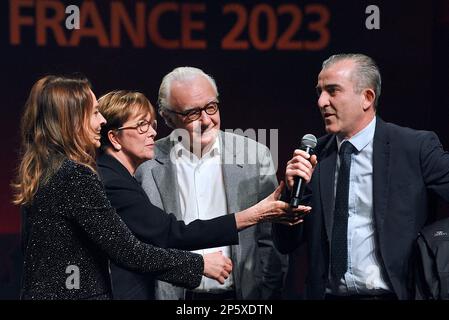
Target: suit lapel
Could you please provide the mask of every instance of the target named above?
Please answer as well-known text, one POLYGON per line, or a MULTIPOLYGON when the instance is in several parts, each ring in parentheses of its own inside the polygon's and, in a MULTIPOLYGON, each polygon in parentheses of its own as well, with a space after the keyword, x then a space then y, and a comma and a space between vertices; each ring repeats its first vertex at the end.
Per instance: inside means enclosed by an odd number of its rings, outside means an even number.
POLYGON ((383 226, 387 209, 390 177, 390 167, 389 163, 390 159, 390 143, 388 133, 384 122, 379 118, 377 118, 376 129, 374 137, 373 152, 373 209, 375 222, 380 234, 382 233, 383 226))
MULTIPOLYGON (((236 146, 234 151, 235 141, 231 141, 232 136, 227 136, 224 132, 220 131, 220 143, 222 167, 223 179, 226 197, 228 213, 235 213, 245 208, 240 208, 239 197, 239 185, 243 173, 244 163, 238 163, 240 157, 237 157, 238 148, 236 146)), ((240 265, 242 253, 241 252, 245 242, 241 240, 241 234, 239 234, 240 244, 242 245, 235 245, 231 246, 231 253, 232 259, 235 265, 240 265)), ((234 279, 234 283, 236 287, 237 296, 242 296, 240 284, 241 283, 240 268, 233 268, 232 273, 234 279)))
POLYGON ((156 160, 160 162, 161 166, 157 166, 152 169, 153 178, 161 196, 161 200, 165 211, 168 213, 173 213, 177 218, 182 220, 179 199, 179 187, 176 174, 176 167, 170 160, 171 142, 168 136, 158 147, 159 147, 158 151, 156 155, 156 160))
POLYGON ((333 222, 333 214, 334 194, 335 172, 336 164, 337 148, 337 144, 334 135, 331 140, 327 144, 323 151, 324 157, 319 161, 320 171, 320 180, 319 178, 320 187, 321 203, 323 210, 324 221, 328 238, 331 239, 333 222))
POLYGON ((237 159, 239 159, 236 154, 232 149, 234 144, 230 141, 226 141, 224 133, 220 131, 220 147, 222 151, 221 157, 222 165, 222 170, 225 190, 227 203, 228 212, 234 213, 246 208, 239 208, 238 197, 240 179, 237 177, 240 177, 243 171, 244 163, 237 163, 237 159))

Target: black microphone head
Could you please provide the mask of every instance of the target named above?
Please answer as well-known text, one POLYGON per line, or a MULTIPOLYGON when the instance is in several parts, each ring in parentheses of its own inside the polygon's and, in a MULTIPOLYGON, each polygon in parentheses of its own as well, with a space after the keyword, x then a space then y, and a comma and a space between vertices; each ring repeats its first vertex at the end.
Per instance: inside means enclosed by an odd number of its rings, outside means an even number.
POLYGON ((304 135, 301 141, 301 148, 309 147, 309 148, 313 149, 315 148, 317 144, 317 140, 315 136, 311 134, 308 134, 304 135))
MULTIPOLYGON (((299 205, 303 196, 305 188, 305 183, 303 179, 296 175, 294 179, 294 184, 291 193, 290 206, 293 208, 297 208, 299 205)), ((310 154, 313 154, 313 150, 317 144, 317 140, 315 136, 311 134, 307 134, 302 137, 300 149, 310 154)))

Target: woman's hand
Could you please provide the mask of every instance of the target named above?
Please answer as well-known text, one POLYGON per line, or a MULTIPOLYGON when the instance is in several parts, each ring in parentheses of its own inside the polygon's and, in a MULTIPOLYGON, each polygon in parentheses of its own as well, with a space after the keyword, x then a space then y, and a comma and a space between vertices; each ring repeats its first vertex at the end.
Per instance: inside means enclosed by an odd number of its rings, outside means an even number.
POLYGON ((203 275, 209 278, 216 280, 222 285, 228 277, 231 272, 233 267, 232 262, 229 258, 224 256, 221 251, 205 254, 203 255, 204 263, 204 268, 203 275))
POLYGON ((304 215, 310 212, 311 207, 307 206, 300 206, 294 209, 290 208, 289 204, 279 199, 285 187, 284 181, 282 182, 275 191, 267 197, 255 205, 243 211, 239 212, 235 215, 238 230, 240 230, 261 222, 273 222, 286 224, 290 225, 300 223, 304 215))

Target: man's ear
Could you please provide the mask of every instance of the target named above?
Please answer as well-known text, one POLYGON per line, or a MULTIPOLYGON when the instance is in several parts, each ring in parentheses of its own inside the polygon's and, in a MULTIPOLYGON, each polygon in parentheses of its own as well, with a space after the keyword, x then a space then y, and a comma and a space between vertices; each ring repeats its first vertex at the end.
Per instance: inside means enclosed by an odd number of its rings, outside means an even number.
POLYGON ((367 88, 369 89, 364 89, 363 94, 363 99, 362 106, 364 111, 367 111, 370 107, 374 108, 374 103, 376 96, 376 95, 373 89, 371 89, 367 88))
POLYGON ((113 130, 109 130, 107 134, 109 140, 114 150, 117 151, 121 150, 122 147, 118 140, 118 135, 117 131, 113 130))

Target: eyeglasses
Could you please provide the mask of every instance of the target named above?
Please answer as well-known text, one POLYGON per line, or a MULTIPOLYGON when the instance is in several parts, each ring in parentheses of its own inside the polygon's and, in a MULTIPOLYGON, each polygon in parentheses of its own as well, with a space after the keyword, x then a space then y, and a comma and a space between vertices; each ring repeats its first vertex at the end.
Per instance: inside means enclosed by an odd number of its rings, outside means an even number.
POLYGON ((183 112, 179 112, 169 109, 165 108, 166 111, 183 116, 186 120, 190 122, 199 119, 201 116, 202 111, 204 111, 209 115, 213 115, 218 111, 219 103, 218 101, 211 101, 201 108, 196 108, 183 112))
POLYGON ((150 122, 146 120, 139 120, 136 125, 132 126, 123 126, 116 129, 116 130, 133 129, 137 129, 137 131, 141 134, 148 132, 150 125, 156 132, 157 130, 157 120, 152 120, 154 121, 150 122))

